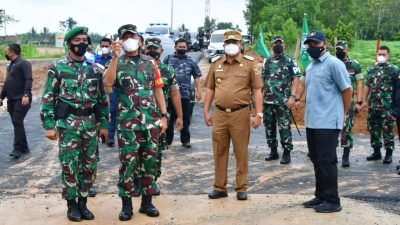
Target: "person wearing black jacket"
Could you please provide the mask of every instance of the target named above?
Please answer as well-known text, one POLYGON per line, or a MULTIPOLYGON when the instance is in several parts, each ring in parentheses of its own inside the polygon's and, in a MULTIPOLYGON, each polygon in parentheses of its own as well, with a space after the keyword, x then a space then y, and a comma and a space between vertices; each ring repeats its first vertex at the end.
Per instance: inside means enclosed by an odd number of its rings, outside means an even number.
POLYGON ((7 108, 11 118, 14 129, 14 138, 13 149, 10 155, 15 158, 19 158, 23 154, 29 153, 29 149, 24 126, 24 119, 31 106, 32 98, 31 90, 32 86, 32 66, 30 62, 20 57, 21 53, 21 49, 19 44, 14 43, 7 46, 5 56, 7 60, 11 61, 7 68, 7 74, 5 82, 0 95, 0 106, 3 106, 3 100, 7 97, 7 108))

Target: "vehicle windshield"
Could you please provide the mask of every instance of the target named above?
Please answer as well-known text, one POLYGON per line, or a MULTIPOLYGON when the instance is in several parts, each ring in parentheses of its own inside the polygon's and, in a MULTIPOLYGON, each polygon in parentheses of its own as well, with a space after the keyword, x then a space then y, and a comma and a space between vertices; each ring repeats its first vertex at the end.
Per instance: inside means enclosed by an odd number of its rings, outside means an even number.
POLYGON ((216 42, 214 43, 223 42, 224 34, 213 34, 211 37, 210 43, 211 42, 216 42))
POLYGON ((168 34, 168 28, 166 27, 162 27, 150 26, 152 27, 148 27, 145 32, 148 33, 155 33, 164 34, 168 34))

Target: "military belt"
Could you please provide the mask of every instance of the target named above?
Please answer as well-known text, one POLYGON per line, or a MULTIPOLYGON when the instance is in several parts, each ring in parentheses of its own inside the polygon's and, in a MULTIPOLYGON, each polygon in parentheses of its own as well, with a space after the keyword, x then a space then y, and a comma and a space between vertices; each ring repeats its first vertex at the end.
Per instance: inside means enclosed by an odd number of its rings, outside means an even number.
POLYGON ((77 116, 89 116, 95 113, 95 112, 94 108, 87 109, 71 108, 71 106, 69 109, 69 113, 74 115, 77 116))
POLYGON ((232 108, 227 108, 217 105, 216 106, 219 110, 229 113, 237 111, 244 108, 248 107, 248 105, 246 104, 244 105, 239 105, 238 107, 232 108))

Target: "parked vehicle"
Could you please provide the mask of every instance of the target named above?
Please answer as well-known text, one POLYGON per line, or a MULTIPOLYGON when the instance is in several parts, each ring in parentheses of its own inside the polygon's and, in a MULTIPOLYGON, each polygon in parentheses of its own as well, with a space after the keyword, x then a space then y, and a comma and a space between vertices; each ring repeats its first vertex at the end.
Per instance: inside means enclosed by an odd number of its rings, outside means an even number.
POLYGON ((211 63, 212 58, 216 57, 216 56, 225 54, 224 45, 223 47, 224 41, 224 33, 227 31, 229 31, 229 29, 226 29, 222 30, 216 30, 212 32, 207 49, 208 55, 208 61, 211 63))

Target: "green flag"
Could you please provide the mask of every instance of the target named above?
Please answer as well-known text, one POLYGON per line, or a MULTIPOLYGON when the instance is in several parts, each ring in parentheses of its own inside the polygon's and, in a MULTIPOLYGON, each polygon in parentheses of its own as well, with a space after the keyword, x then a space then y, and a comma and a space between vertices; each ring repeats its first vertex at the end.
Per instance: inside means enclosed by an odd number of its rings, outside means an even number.
POLYGON ((260 31, 259 35, 258 40, 254 48, 254 51, 259 55, 264 58, 266 58, 270 56, 270 55, 266 46, 264 42, 264 38, 262 33, 261 30, 260 31))
POLYGON ((311 61, 305 45, 303 44, 306 39, 309 32, 308 24, 307 23, 306 15, 305 13, 303 17, 302 32, 301 47, 300 54, 300 58, 299 62, 303 67, 304 71, 310 62, 311 61))

